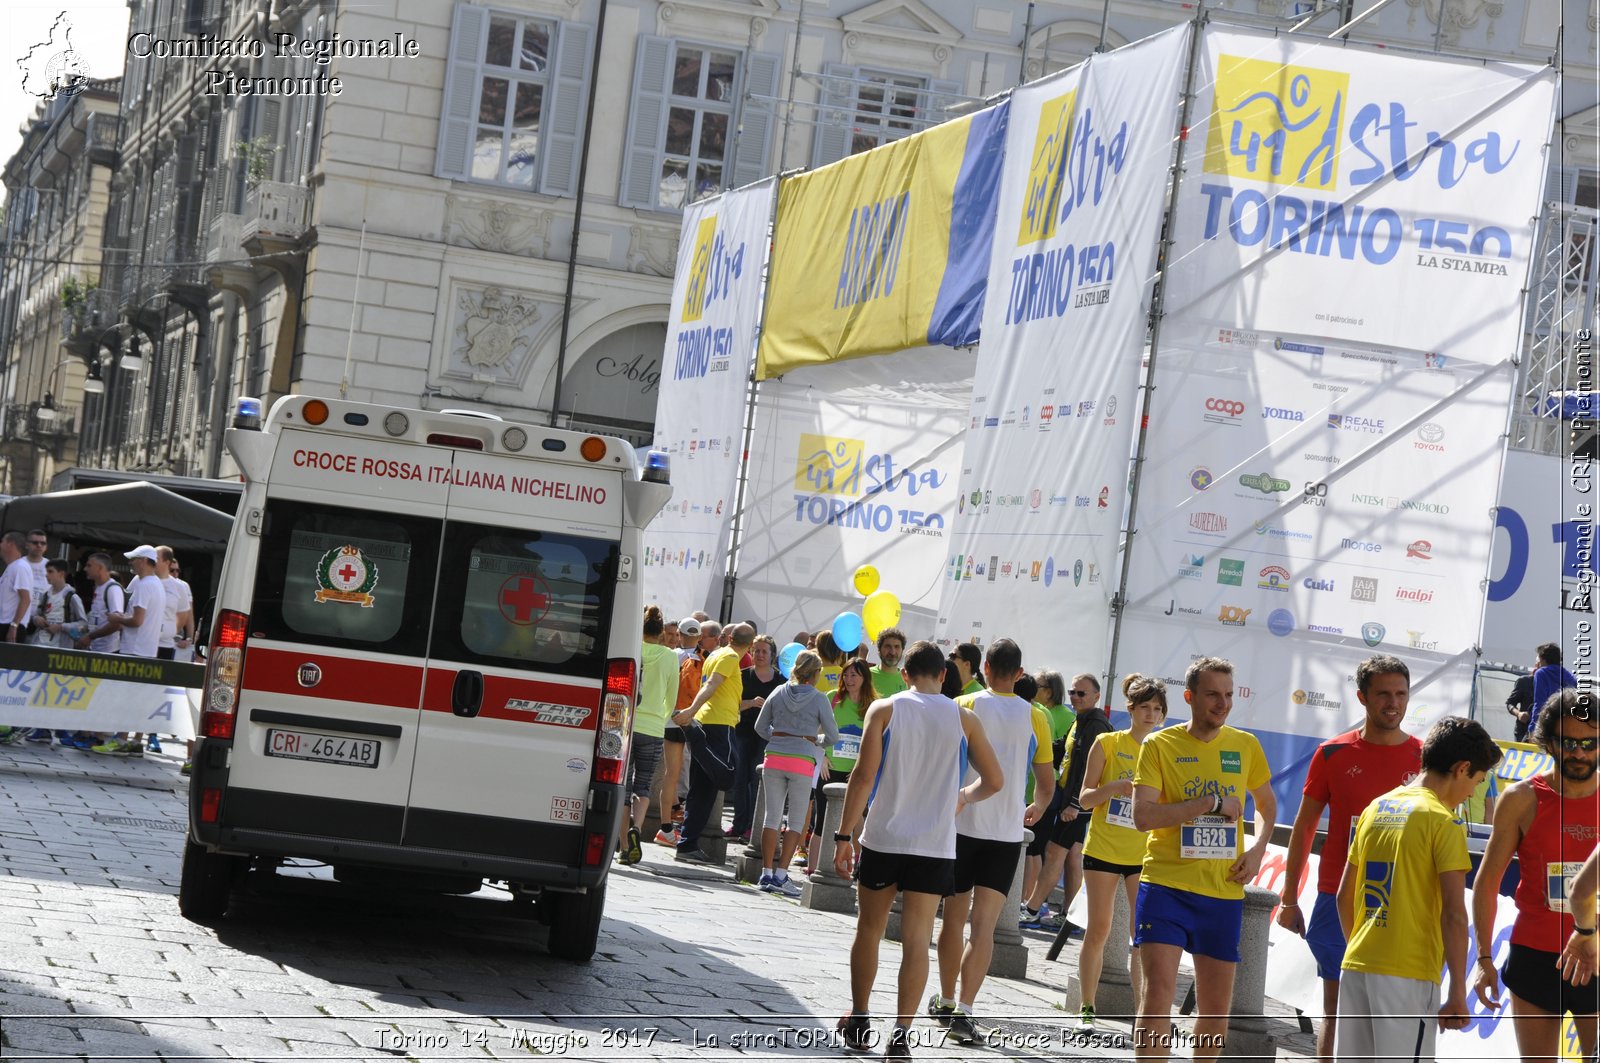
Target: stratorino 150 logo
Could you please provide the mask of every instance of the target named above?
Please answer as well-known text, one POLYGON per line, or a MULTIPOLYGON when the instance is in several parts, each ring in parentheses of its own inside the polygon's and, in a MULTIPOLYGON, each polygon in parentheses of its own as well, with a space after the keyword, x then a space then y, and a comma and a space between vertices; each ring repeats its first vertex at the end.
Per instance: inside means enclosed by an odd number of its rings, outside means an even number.
POLYGON ((865 442, 860 439, 824 436, 805 433, 800 438, 794 484, 796 490, 819 493, 855 496, 861 493, 862 485, 861 478, 865 455, 865 442))
POLYGON ((1337 187, 1341 123, 1348 99, 1349 73, 1226 55, 1218 57, 1215 97, 1204 164, 1205 172, 1281 185, 1293 185, 1329 192, 1337 187))
POLYGON ((1031 161, 1018 241, 1019 246, 1049 239, 1055 235, 1063 189, 1067 179, 1067 160, 1072 137, 1076 89, 1045 103, 1042 107, 1031 161))
POLYGON ((703 315, 711 289, 712 272, 717 226, 717 215, 711 215, 701 220, 697 229, 689 279, 686 286, 682 317, 683 322, 699 321, 703 315))

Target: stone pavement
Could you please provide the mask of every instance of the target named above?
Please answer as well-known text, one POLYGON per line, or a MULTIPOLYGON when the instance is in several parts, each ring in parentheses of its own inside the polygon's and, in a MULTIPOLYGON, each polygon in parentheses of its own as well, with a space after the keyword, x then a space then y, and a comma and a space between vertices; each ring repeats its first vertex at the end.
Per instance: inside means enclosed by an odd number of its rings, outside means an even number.
MULTIPOLYGON (((586 966, 557 961, 545 954, 541 925, 516 916, 512 902, 488 889, 469 899, 345 890, 305 872, 272 889, 239 896, 220 931, 182 919, 175 904, 188 786, 173 755, 120 759, 27 745, 0 748, 0 1059, 184 1060, 519 1059, 842 1058, 832 1026, 848 1005, 848 950, 854 918, 801 909, 796 902, 733 883, 731 872, 675 865, 667 849, 648 844, 645 863, 612 874, 599 954, 586 966)), ((1093 1042, 1073 1033, 1071 1017, 1057 1007, 1076 962, 1075 946, 1046 963, 1049 934, 1024 932, 1031 953, 1027 980, 990 979, 978 1010, 1001 1030, 1003 1042, 988 1052, 941 1045, 939 1028, 925 1019, 915 1027, 918 1058, 1129 1059, 1126 1027, 1109 1024, 1093 1042)), ((1310 1055, 1311 1039, 1297 1030, 1292 1013, 1269 1002, 1280 1057, 1310 1055)), ((899 944, 884 942, 874 1013, 890 1011, 899 944)))

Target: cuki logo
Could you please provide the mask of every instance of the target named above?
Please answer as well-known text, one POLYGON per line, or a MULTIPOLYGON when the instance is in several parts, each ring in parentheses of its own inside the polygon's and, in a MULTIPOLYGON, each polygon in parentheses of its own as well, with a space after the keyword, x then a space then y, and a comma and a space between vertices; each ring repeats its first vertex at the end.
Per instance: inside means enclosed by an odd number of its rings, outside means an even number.
POLYGON ((1416 558, 1424 560, 1431 560, 1433 545, 1429 540, 1420 539, 1408 544, 1406 552, 1406 558, 1416 558))

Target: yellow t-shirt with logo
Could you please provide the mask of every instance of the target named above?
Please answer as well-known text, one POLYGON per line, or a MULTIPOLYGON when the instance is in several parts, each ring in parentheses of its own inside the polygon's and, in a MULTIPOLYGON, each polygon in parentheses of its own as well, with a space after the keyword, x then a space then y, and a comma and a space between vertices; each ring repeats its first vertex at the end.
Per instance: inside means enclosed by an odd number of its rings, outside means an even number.
POLYGON ((739 665, 741 655, 726 646, 713 651, 706 659, 702 671, 703 681, 707 681, 714 675, 723 675, 723 681, 696 714, 695 719, 703 725, 737 725, 739 717, 739 703, 742 697, 742 677, 739 665))
MULTIPOLYGON (((1145 833, 1135 829, 1132 822, 1131 797, 1115 796, 1093 808, 1083 853, 1106 862, 1124 865, 1138 865, 1144 860, 1147 838, 1145 833)), ((1088 788, 1099 787, 1117 780, 1133 780, 1141 745, 1128 731, 1114 731, 1098 736, 1095 744, 1101 753, 1104 762, 1099 779, 1085 783, 1088 788)))
MULTIPOLYGON (((1224 725, 1210 742, 1197 741, 1183 725, 1163 729, 1147 737, 1140 749, 1134 775, 1135 785, 1156 788, 1163 803, 1176 803, 1206 795, 1234 796, 1243 804, 1249 793, 1270 781, 1270 769, 1259 741, 1250 733, 1224 725)), ((1227 823, 1219 816, 1204 816, 1192 821, 1150 831, 1142 867, 1142 881, 1220 899, 1243 900, 1244 886, 1227 880, 1229 868, 1243 853, 1243 830, 1240 822, 1227 823)))
POLYGON ((1470 870, 1471 863, 1465 835, 1454 814, 1428 787, 1416 786, 1394 789, 1369 805, 1360 816, 1346 861, 1358 882, 1354 927, 1341 968, 1439 984, 1444 957, 1441 926, 1440 873, 1470 870))
POLYGON ((830 666, 824 665, 815 688, 823 693, 831 695, 839 687, 842 666, 830 666))

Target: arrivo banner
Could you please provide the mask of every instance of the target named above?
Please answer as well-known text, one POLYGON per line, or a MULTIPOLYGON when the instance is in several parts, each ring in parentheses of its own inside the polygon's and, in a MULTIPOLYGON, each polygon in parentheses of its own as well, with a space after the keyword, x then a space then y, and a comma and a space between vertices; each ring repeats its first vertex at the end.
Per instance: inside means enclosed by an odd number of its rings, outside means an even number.
POLYGON ((1084 65, 1014 91, 983 323, 983 356, 978 363, 966 432, 955 523, 946 550, 939 636, 944 643, 1016 636, 1029 660, 1040 660, 1046 646, 1072 646, 1075 662, 1105 659, 1131 445, 1139 418, 1139 377, 1164 188, 1170 167, 1190 28, 1184 25, 1112 53, 1093 55, 1084 65))
POLYGON ((746 394, 756 342, 763 273, 776 181, 775 177, 691 205, 685 210, 666 341, 653 447, 669 454, 673 498, 643 532, 644 600, 659 603, 670 618, 707 608, 716 614, 734 508, 746 394))
POLYGON ((1195 84, 1194 150, 1187 161, 1176 224, 1167 309, 1223 327, 1448 353, 1455 360, 1499 362, 1517 347, 1484 341, 1483 330, 1518 322, 1554 112, 1558 73, 1553 67, 1405 55, 1352 42, 1336 46, 1278 35, 1209 26, 1205 32, 1195 84), (1450 314, 1417 313, 1419 307, 1451 307, 1450 314), (1294 292, 1294 298, 1270 297, 1267 292, 1294 292))

